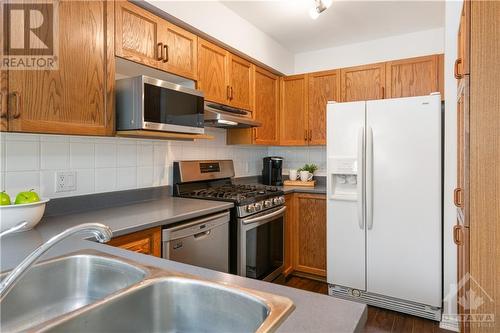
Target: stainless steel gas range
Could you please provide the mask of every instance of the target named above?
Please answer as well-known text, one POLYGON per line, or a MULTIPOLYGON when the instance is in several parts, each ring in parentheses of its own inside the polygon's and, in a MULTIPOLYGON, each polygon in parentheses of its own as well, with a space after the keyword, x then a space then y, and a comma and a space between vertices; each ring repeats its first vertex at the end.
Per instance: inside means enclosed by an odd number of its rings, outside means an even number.
POLYGON ((284 225, 285 203, 284 192, 275 187, 260 185, 248 185, 234 184, 233 179, 235 174, 232 160, 205 160, 201 161, 182 161, 174 162, 174 195, 180 197, 233 202, 235 206, 232 210, 229 228, 229 268, 230 273, 252 278, 270 281, 277 277, 283 270, 284 250, 284 225))

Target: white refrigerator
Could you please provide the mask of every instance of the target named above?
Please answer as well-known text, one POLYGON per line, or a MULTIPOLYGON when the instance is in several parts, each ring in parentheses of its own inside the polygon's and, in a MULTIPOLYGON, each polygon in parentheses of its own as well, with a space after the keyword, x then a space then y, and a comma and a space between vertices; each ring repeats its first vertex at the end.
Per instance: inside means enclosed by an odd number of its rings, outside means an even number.
POLYGON ((432 94, 427 96, 342 103, 327 103, 327 277, 330 295, 357 301, 435 320, 440 320, 442 299, 442 168, 441 99, 439 94, 432 94))

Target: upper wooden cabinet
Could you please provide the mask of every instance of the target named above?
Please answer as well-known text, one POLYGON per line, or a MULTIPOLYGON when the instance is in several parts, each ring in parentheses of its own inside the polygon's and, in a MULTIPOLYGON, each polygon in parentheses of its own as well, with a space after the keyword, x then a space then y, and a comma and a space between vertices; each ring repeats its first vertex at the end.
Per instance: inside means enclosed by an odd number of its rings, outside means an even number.
POLYGON ((214 44, 200 38, 198 40, 198 75, 197 88, 203 91, 205 99, 209 101, 225 104, 228 104, 230 93, 230 88, 227 79, 228 76, 229 52, 222 48, 214 44))
POLYGON ((253 113, 254 119, 262 123, 260 127, 248 129, 229 129, 227 133, 227 144, 245 144, 268 145, 279 145, 279 77, 264 69, 256 66, 253 83, 253 113))
POLYGON ((281 78, 281 92, 280 115, 280 145, 306 145, 308 137, 307 100, 307 82, 306 75, 295 75, 281 78))
POLYGON ((122 248, 131 251, 154 256, 161 257, 161 226, 152 228, 125 235, 117 237, 112 239, 108 244, 109 245, 122 248))
POLYGON ((385 98, 385 63, 377 63, 368 65, 346 68, 341 68, 341 98, 342 102, 359 101, 366 100, 381 99, 385 98))
POLYGON ((311 145, 326 145, 326 107, 328 101, 340 101, 340 76, 338 70, 332 70, 307 74, 308 78, 308 143, 311 145))
POLYGON ((254 111, 255 119, 263 124, 255 129, 254 144, 271 145, 277 145, 279 142, 279 77, 261 68, 256 67, 255 74, 255 81, 254 85, 255 89, 255 98, 254 111))
POLYGON ((114 26, 113 3, 106 1, 61 1, 58 6, 59 14, 59 37, 58 70, 14 70, 2 73, 2 116, 2 130, 43 133, 90 135, 112 135, 114 130, 114 75, 113 32, 114 26))
POLYGON ((228 83, 230 92, 229 95, 229 105, 248 110, 253 110, 252 103, 253 99, 255 66, 250 62, 230 53, 229 60, 228 83))
POLYGON ((428 56, 392 61, 386 63, 386 98, 393 98, 428 95, 433 92, 439 92, 439 55, 428 56))
POLYGON ((241 58, 214 44, 203 39, 199 38, 198 45, 198 62, 199 66, 198 73, 198 88, 204 92, 206 100, 252 111, 253 107, 254 76, 255 66, 250 62, 241 58))
POLYGON ((176 26, 149 12, 127 1, 115 1, 116 13, 115 36, 116 39, 115 48, 116 55, 142 64, 192 79, 196 79, 197 71, 197 36, 176 26))

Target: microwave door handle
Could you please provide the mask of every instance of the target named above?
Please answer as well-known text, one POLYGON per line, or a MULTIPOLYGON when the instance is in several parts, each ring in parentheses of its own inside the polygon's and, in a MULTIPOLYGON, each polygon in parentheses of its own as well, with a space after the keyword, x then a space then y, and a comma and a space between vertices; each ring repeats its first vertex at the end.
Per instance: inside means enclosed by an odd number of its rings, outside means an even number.
POLYGON ((242 221, 243 224, 247 224, 260 222, 266 220, 280 215, 285 212, 286 208, 286 206, 285 206, 273 212, 272 213, 257 217, 254 218, 244 219, 242 221))

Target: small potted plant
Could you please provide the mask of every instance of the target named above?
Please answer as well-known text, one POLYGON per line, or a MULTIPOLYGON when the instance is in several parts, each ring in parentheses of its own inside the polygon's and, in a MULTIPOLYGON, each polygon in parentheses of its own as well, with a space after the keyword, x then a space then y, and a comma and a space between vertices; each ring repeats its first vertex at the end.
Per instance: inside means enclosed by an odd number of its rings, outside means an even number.
POLYGON ((312 180, 314 176, 314 172, 318 170, 318 166, 314 164, 305 164, 303 167, 298 170, 299 175, 301 171, 305 171, 309 172, 310 175, 307 180, 312 180))

